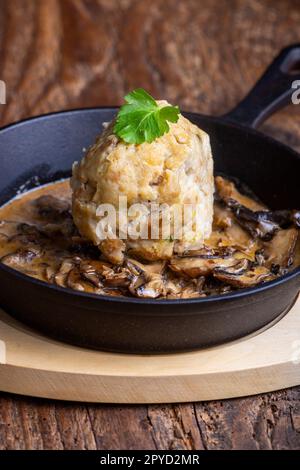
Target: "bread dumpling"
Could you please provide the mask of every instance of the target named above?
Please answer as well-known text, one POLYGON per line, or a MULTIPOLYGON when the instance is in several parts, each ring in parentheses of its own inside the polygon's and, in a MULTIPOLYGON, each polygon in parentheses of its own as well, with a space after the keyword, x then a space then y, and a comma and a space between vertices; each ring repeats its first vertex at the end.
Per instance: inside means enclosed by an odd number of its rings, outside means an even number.
MULTIPOLYGON (((212 229, 214 181, 213 176, 213 161, 209 137, 206 133, 180 114, 177 122, 169 124, 170 128, 169 132, 156 139, 152 143, 128 144, 116 136, 113 131, 114 121, 109 124, 97 138, 95 144, 91 146, 81 161, 74 164, 71 185, 73 191, 72 211, 75 224, 82 235, 97 245, 107 259, 114 263, 122 263, 125 252, 146 260, 168 259, 174 254, 188 249, 201 247, 205 239, 210 236, 212 229), (162 234, 151 239, 151 218, 147 216, 138 220, 146 225, 150 239, 135 239, 129 235, 126 240, 121 234, 122 230, 117 217, 117 237, 104 240, 100 238, 97 229, 97 225, 103 216, 97 215, 97 208, 102 204, 112 204, 119 216, 120 196, 126 197, 127 209, 134 204, 142 204, 147 208, 159 205, 159 217, 161 217, 167 205, 171 229, 170 236, 164 238, 162 234), (183 224, 182 232, 177 239, 173 224, 176 211, 186 205, 197 206, 197 211, 192 223, 183 224)), ((134 224, 135 213, 128 217, 128 226, 134 224)), ((159 106, 168 105, 166 101, 158 101, 159 106)))

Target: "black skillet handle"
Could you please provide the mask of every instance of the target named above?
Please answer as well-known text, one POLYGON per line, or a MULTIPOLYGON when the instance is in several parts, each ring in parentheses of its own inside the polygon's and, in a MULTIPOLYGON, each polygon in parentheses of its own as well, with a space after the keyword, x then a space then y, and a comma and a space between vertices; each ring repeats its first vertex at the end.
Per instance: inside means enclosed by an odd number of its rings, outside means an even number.
POLYGON ((292 103, 292 95, 300 85, 300 83, 293 83, 300 79, 300 44, 296 44, 283 49, 267 69, 266 71, 249 93, 233 110, 223 116, 224 120, 245 125, 256 129, 261 123, 273 113, 283 107, 292 103))

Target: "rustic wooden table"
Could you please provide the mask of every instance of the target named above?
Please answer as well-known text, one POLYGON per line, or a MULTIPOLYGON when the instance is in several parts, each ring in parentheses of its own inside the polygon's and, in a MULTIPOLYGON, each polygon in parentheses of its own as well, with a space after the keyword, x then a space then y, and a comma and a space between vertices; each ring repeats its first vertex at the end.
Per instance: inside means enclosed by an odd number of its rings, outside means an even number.
MULTIPOLYGON (((141 85, 157 97, 164 97, 186 109, 219 115, 228 110, 245 94, 280 48, 290 43, 300 42, 300 6, 298 0, 86 0, 0 0, 0 79, 7 83, 7 104, 0 106, 1 125, 29 116, 61 109, 120 103, 125 92, 141 85)), ((261 449, 300 449, 300 387, 289 390, 250 398, 204 403, 152 406, 117 406, 65 403, 0 394, 0 449, 261 449)), ((300 107, 291 106, 261 127, 264 131, 300 150, 300 107)))

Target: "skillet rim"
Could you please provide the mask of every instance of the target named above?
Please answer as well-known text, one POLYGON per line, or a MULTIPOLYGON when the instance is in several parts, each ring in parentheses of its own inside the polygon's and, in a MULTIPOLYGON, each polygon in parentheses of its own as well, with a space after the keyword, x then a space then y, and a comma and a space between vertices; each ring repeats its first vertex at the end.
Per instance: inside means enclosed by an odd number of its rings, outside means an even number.
MULTIPOLYGON (((204 297, 185 299, 146 299, 131 297, 119 297, 83 292, 67 288, 54 285, 27 275, 6 265, 0 261, 0 269, 11 274, 26 282, 55 291, 62 293, 67 293, 76 297, 80 297, 95 300, 112 302, 117 304, 121 303, 146 305, 179 305, 204 304, 219 301, 231 301, 265 291, 269 290, 296 278, 300 276, 300 266, 294 269, 290 272, 274 280, 265 282, 254 287, 242 289, 228 293, 204 297)), ((253 128, 230 121, 223 117, 213 116, 183 110, 182 113, 185 115, 204 118, 213 123, 217 123, 229 127, 236 128, 243 132, 247 132, 257 138, 264 140, 271 145, 275 145, 300 159, 300 154, 287 145, 253 128)), ((93 112, 98 111, 116 111, 120 106, 102 106, 97 107, 77 108, 67 110, 57 111, 30 117, 6 125, 0 128, 0 134, 13 128, 25 125, 33 121, 40 121, 62 115, 68 115, 93 112)))

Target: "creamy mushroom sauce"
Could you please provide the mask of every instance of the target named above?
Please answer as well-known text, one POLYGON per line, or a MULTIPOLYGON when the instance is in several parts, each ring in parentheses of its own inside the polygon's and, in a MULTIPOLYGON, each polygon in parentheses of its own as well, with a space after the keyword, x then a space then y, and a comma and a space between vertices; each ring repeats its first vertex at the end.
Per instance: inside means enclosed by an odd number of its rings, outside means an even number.
POLYGON ((216 177, 216 195, 215 199, 213 232, 201 250, 187 252, 179 256, 175 256, 168 262, 144 263, 127 255, 123 266, 115 266, 107 262, 96 247, 80 236, 73 222, 71 212, 71 193, 68 180, 57 182, 31 191, 22 195, 0 208, 0 256, 2 263, 30 276, 59 286, 102 295, 127 296, 146 298, 182 298, 203 297, 214 294, 225 294, 233 290, 253 286, 273 279, 300 265, 300 244, 298 235, 300 223, 299 211, 270 211, 262 204, 254 199, 239 192, 233 183, 221 177, 216 177))

